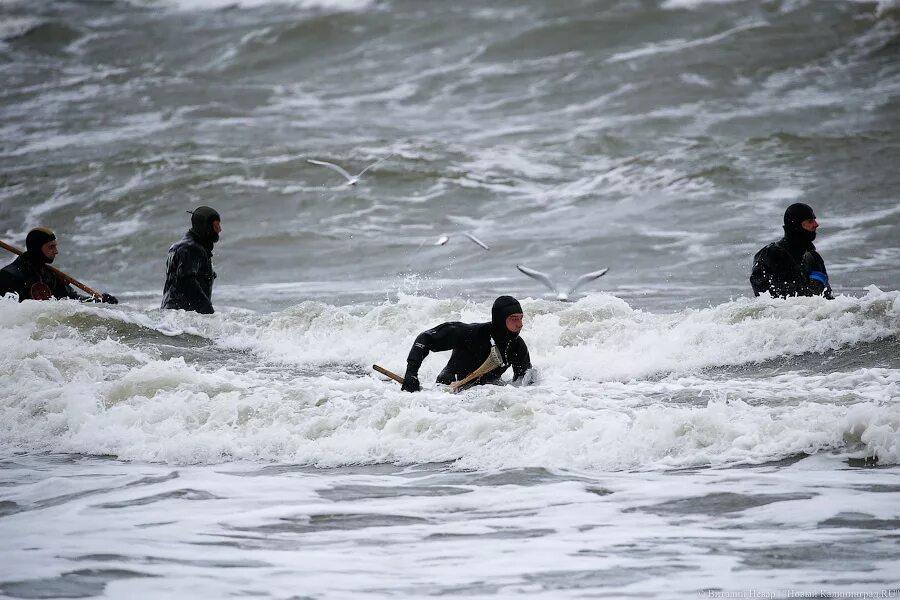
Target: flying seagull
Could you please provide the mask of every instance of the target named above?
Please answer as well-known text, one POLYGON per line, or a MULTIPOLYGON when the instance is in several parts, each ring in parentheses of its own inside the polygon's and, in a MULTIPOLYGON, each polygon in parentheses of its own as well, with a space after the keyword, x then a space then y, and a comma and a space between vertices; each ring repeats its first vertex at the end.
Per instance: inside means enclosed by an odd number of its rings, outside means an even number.
MULTIPOLYGON (((474 243, 482 248, 488 252, 491 248, 484 242, 470 233, 465 232, 462 234, 474 243)), ((433 245, 438 246, 442 246, 447 244, 450 240, 450 236, 445 234, 446 235, 441 235, 438 239, 433 245)))
POLYGON ((347 185, 354 186, 358 183, 363 174, 373 167, 393 156, 393 153, 367 166, 357 175, 355 177, 350 175, 347 171, 340 166, 329 162, 310 159, 307 159, 307 162, 313 164, 323 166, 332 170, 342 175, 347 181, 347 185))
POLYGON ((485 250, 488 251, 490 250, 490 247, 485 243, 470 233, 464 232, 463 234, 471 241, 485 250))
POLYGON ((539 281, 549 288, 556 295, 556 299, 562 301, 568 301, 570 296, 573 295, 578 288, 585 283, 592 281, 606 274, 609 268, 604 268, 600 270, 588 273, 578 277, 567 293, 559 290, 559 286, 545 273, 531 269, 521 265, 517 265, 517 269, 526 275, 539 281))

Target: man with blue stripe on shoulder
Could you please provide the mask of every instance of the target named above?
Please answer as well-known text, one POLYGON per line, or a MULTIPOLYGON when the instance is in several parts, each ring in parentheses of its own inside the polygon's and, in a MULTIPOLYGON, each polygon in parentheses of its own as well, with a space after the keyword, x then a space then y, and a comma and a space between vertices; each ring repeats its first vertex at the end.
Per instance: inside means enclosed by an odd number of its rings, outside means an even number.
POLYGON ((784 215, 784 236, 781 240, 769 244, 755 254, 750 277, 750 281, 756 297, 765 292, 775 297, 818 296, 833 299, 832 292, 824 262, 812 243, 816 236, 816 231, 819 225, 812 208, 808 204, 794 203, 787 208, 784 215))

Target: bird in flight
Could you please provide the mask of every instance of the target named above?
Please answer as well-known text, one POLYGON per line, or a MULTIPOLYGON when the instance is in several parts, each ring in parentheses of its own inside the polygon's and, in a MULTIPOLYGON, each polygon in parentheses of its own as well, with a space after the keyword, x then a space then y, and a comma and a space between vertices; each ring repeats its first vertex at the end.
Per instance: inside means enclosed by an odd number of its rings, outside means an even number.
POLYGON ((531 269, 521 265, 516 265, 518 270, 528 276, 539 281, 549 288, 556 295, 556 299, 562 301, 568 301, 569 299, 581 285, 594 280, 606 274, 609 268, 604 268, 600 270, 584 274, 577 278, 567 292, 561 291, 559 286, 545 273, 531 269))
POLYGON ((326 167, 342 175, 347 181, 347 185, 354 186, 357 184, 364 173, 393 156, 393 153, 367 166, 356 176, 351 176, 345 169, 338 165, 328 162, 311 159, 307 159, 307 162, 312 164, 326 167))
MULTIPOLYGON (((462 234, 474 243, 479 246, 484 250, 489 251, 490 247, 484 242, 475 236, 469 233, 465 232, 462 234)), ((441 235, 438 239, 433 245, 438 246, 442 246, 447 244, 450 240, 450 236, 445 234, 446 235, 441 235)))

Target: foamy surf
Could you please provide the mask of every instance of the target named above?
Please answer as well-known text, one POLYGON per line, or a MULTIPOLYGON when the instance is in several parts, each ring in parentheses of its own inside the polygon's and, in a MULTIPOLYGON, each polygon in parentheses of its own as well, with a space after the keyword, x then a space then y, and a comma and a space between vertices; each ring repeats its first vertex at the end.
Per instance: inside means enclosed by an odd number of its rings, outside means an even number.
POLYGON ((55 265, 123 301, 117 306, 0 302, 0 597, 397 599, 433 597, 504 598, 890 597, 896 579, 898 510, 897 201, 897 2, 704 0, 564 3, 497 1, 489 9, 460 3, 344 0, 0 0, 0 231, 19 247, 33 225, 55 228, 61 253, 55 265), (534 388, 481 387, 453 396, 432 383, 447 355, 428 357, 420 372, 426 391, 409 395, 371 370, 373 362, 400 372, 415 334, 443 320, 481 321, 499 294, 513 294, 526 308, 525 338, 543 377, 534 388), (792 202, 810 202, 822 224, 816 241, 839 299, 752 300, 747 278, 754 252, 780 235, 783 210, 792 202), (167 250, 189 225, 185 210, 211 205, 222 214, 223 235, 215 250, 214 316, 158 310, 167 250), (561 282, 610 266, 576 303, 560 304, 514 267, 519 263, 561 282), (360 167, 399 150, 360 186, 340 188, 305 158, 360 167), (470 231, 491 250, 452 240, 470 231))
MULTIPOLYGON (((443 320, 476 321, 489 310, 487 304, 407 296, 375 306, 335 306, 308 301, 281 313, 221 312, 213 316, 86 306, 69 302, 5 304, 2 318, 11 350, 3 356, 0 386, 8 392, 0 425, 6 450, 114 455, 124 459, 189 464, 241 460, 279 461, 332 467, 352 464, 453 462, 462 468, 481 469, 532 467, 612 470, 673 468, 767 462, 802 453, 877 454, 885 464, 900 459, 900 407, 895 403, 900 377, 895 369, 857 367, 842 371, 820 371, 816 360, 774 367, 774 376, 759 376, 774 357, 823 355, 896 336, 900 330, 900 294, 872 289, 862 298, 770 300, 744 299, 705 309, 665 315, 636 311, 619 299, 600 294, 567 305, 543 300, 523 300, 528 322, 523 335, 542 374, 541 384, 528 388, 486 386, 453 396, 439 386, 412 396, 368 369, 375 361, 401 370, 410 342, 419 331, 443 320)), ((434 355, 422 366, 422 381, 433 380, 447 356, 434 355)))

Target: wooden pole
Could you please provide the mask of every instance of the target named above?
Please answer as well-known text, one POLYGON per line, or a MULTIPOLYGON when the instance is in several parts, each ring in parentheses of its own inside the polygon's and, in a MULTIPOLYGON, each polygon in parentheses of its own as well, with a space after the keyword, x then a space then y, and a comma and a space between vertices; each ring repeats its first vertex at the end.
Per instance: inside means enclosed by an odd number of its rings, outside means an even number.
MULTIPOLYGON (((102 294, 77 280, 49 264, 44 265, 52 272, 65 281, 79 288, 92 296, 98 300, 102 300, 102 294)), ((17 248, 2 241, 0 241, 0 247, 8 251, 17 255, 21 255, 25 252, 17 248)))
POLYGON ((404 382, 404 378, 376 364, 373 364, 372 368, 376 371, 394 380, 402 385, 404 382))

